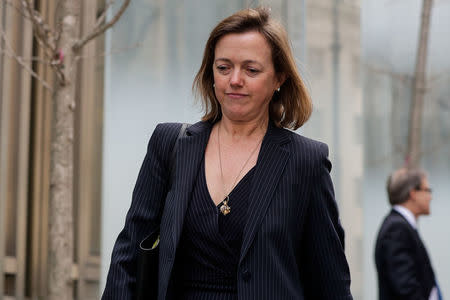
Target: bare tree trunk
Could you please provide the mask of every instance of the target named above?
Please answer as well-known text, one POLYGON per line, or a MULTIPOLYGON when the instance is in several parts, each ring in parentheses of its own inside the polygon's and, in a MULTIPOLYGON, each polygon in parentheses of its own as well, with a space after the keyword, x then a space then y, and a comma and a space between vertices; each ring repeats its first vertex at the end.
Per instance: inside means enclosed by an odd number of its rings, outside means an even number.
POLYGON ((416 64, 413 86, 412 100, 410 112, 410 119, 408 139, 408 146, 407 157, 408 167, 417 167, 420 162, 421 136, 422 126, 422 115, 426 81, 426 61, 427 57, 428 41, 430 22, 430 18, 433 0, 423 0, 420 32, 416 64))
MULTIPOLYGON (((105 22, 107 7, 98 19, 96 25, 86 31, 85 36, 80 37, 80 26, 81 0, 58 0, 56 13, 58 20, 55 28, 51 28, 41 14, 33 5, 33 0, 2 1, 11 6, 31 22, 35 39, 45 54, 47 64, 51 66, 58 80, 56 85, 53 89, 42 77, 28 66, 20 56, 8 52, 17 63, 47 89, 53 93, 53 104, 50 179, 49 220, 48 278, 48 300, 68 300, 73 299, 73 285, 72 268, 74 261, 74 245, 73 172, 74 158, 73 154, 74 136, 74 113, 76 105, 77 71, 77 62, 80 57, 80 52, 85 45, 112 27, 121 17, 132 0, 123 0, 122 4, 109 21, 105 22)), ((8 45, 6 36, 0 26, 0 40, 8 45)), ((4 50, 0 42, 0 53, 4 50)))
POLYGON ((75 82, 77 70, 75 54, 71 47, 79 38, 80 0, 71 0, 69 1, 61 1, 60 9, 57 13, 61 24, 60 36, 56 46, 59 52, 58 62, 63 65, 62 73, 63 77, 59 79, 55 91, 53 104, 54 108, 52 127, 52 133, 51 152, 52 150, 49 225, 49 253, 48 300, 68 300, 73 298, 73 283, 72 272, 74 245, 73 222, 73 150, 74 128, 75 92, 76 86, 75 82))

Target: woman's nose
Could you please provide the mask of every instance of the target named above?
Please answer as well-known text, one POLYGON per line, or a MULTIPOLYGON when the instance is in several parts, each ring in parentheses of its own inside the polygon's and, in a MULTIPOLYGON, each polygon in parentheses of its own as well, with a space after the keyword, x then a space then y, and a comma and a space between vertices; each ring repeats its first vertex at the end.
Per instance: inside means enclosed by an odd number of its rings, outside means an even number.
POLYGON ((243 80, 241 72, 239 69, 235 69, 234 71, 233 69, 230 80, 230 85, 233 86, 242 86, 243 84, 243 80))

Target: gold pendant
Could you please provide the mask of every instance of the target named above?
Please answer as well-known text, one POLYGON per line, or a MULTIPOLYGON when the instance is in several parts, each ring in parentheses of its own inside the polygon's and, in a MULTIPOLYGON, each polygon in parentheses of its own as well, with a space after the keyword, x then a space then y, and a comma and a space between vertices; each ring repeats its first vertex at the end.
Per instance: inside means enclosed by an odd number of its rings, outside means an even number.
POLYGON ((227 205, 229 198, 229 196, 227 195, 225 200, 223 200, 223 203, 220 208, 220 212, 224 215, 226 215, 231 212, 231 207, 227 205))

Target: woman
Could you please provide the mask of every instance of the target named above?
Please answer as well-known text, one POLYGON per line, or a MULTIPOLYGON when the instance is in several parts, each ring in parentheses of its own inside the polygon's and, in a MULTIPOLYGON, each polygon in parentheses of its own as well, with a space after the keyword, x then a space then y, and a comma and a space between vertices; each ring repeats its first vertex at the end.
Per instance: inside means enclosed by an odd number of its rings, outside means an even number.
POLYGON ((135 189, 125 225, 116 242, 103 299, 132 299, 135 294, 136 251, 140 240, 160 225, 160 242, 158 299, 351 299, 349 270, 344 252, 344 233, 340 224, 329 173, 331 166, 326 145, 303 137, 283 128, 297 129, 309 118, 312 108, 309 96, 297 70, 286 33, 280 24, 271 19, 267 9, 259 8, 242 10, 225 19, 214 28, 206 45, 202 64, 194 82, 194 89, 202 96, 205 112, 202 121, 188 127, 185 134, 177 143, 174 175, 170 170, 171 154, 182 124, 159 124, 153 133, 135 189), (162 218, 157 217, 163 206, 162 218))

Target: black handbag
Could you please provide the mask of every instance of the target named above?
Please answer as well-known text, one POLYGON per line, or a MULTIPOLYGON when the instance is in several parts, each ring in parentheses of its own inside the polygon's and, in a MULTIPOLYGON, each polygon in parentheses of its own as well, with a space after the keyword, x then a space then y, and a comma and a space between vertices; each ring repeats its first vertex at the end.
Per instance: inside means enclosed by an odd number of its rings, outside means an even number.
MULTIPOLYGON (((158 293, 158 279, 159 257, 159 242, 160 228, 158 227, 153 232, 148 235, 140 242, 138 251, 136 280, 136 300, 148 300, 157 299, 158 293)), ((170 187, 172 183, 175 170, 175 161, 177 148, 179 139, 185 135, 186 129, 189 124, 184 123, 181 127, 179 134, 176 140, 171 154, 170 169, 170 187)), ((164 206, 162 205, 159 221, 161 220, 161 216, 164 206)))
POLYGON ((159 256, 159 227, 156 230, 142 240, 139 246, 138 254, 137 281, 136 285, 137 291, 137 300, 142 300, 157 299, 159 256))

